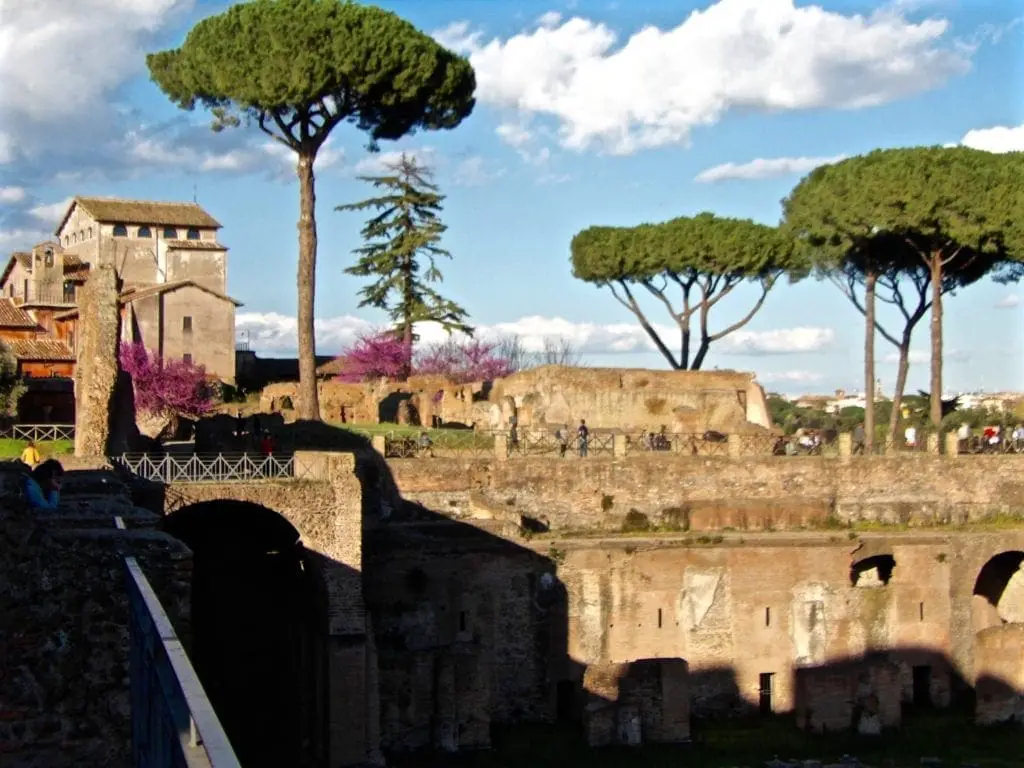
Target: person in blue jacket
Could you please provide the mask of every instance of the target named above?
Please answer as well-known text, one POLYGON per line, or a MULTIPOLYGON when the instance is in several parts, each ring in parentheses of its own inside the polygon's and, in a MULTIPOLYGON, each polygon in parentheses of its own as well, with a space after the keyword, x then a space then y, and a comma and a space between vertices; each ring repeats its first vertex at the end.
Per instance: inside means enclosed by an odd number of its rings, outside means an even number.
POLYGON ((63 467, 57 460, 49 459, 36 466, 30 474, 26 476, 24 487, 25 495, 30 508, 45 510, 56 510, 59 504, 61 482, 64 471, 63 467))

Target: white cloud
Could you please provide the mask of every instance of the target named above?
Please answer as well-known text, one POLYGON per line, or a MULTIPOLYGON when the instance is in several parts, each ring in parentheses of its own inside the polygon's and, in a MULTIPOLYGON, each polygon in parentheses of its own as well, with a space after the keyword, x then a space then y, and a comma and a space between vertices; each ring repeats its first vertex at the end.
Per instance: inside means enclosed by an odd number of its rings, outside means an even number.
POLYGON ((1021 299, 1019 295, 1015 294, 1008 294, 997 302, 996 302, 995 307, 1001 309, 1010 309, 1019 307, 1021 304, 1021 299))
POLYGON ((688 141, 692 128, 717 123, 732 109, 783 110, 872 107, 933 88, 969 69, 969 49, 945 42, 949 22, 935 18, 912 24, 891 10, 867 16, 844 15, 814 6, 797 7, 793 0, 720 0, 702 11, 695 11, 672 30, 644 27, 619 46, 617 34, 604 24, 577 17, 541 25, 506 39, 486 40, 463 21, 436 34, 447 45, 468 54, 476 71, 480 102, 520 115, 521 120, 538 115, 553 118, 559 125, 559 143, 576 151, 596 148, 619 154, 688 141))
POLYGON ((0 253, 5 257, 9 255, 5 252, 10 249, 27 247, 50 239, 52 235, 50 231, 32 228, 13 228, 15 229, 0 230, 0 253))
POLYGON ((22 202, 26 197, 26 190, 21 187, 12 186, 10 187, 0 187, 0 203, 7 204, 22 202))
MULTIPOLYGON (((603 324, 574 322, 558 317, 527 316, 513 321, 478 327, 477 336, 485 339, 512 335, 520 337, 527 351, 543 351, 545 340, 566 340, 586 354, 655 353, 653 344, 638 325, 630 323, 603 324)), ((737 334, 740 338, 733 343, 724 338, 711 352, 753 355, 773 355, 820 350, 830 344, 835 335, 828 329, 799 328, 737 334)), ((296 321, 294 317, 273 313, 240 313, 235 320, 239 334, 250 339, 255 348, 265 354, 293 353, 296 348, 296 321)), ((321 318, 316 321, 316 336, 318 347, 324 355, 337 353, 361 334, 372 328, 370 323, 358 317, 347 315, 333 318, 321 318)), ((416 330, 425 344, 446 339, 444 331, 435 323, 418 324, 416 330)), ((658 327, 664 338, 670 338, 671 329, 658 327)))
POLYGON ((37 220, 47 225, 51 225, 54 229, 62 216, 63 216, 71 202, 72 198, 69 197, 61 201, 49 204, 42 204, 34 207, 29 210, 29 214, 37 220))
POLYGON ((822 165, 832 164, 845 159, 845 155, 827 157, 800 157, 758 158, 743 164, 727 163, 711 167, 697 174, 694 180, 699 183, 712 183, 727 180, 758 180, 796 174, 805 174, 822 165))
POLYGON ((490 168, 486 160, 478 155, 461 161, 457 165, 454 170, 454 182, 460 186, 470 187, 481 186, 495 181, 503 176, 505 171, 501 168, 490 168))
POLYGON ((43 148, 35 133, 40 124, 65 123, 65 129, 81 132, 85 124, 109 120, 109 98, 120 84, 145 69, 144 50, 157 32, 194 6, 194 0, 18 0, 2 0, 0 41, 0 133, 7 134, 10 146, 43 148))
POLYGON ((971 130, 966 133, 960 142, 963 146, 995 153, 1003 153, 1024 151, 1024 124, 1014 127, 999 126, 988 128, 971 130))
POLYGON ((799 327, 767 331, 738 331, 728 335, 712 348, 716 351, 729 354, 764 355, 803 353, 821 351, 831 346, 835 340, 835 332, 829 328, 799 327))

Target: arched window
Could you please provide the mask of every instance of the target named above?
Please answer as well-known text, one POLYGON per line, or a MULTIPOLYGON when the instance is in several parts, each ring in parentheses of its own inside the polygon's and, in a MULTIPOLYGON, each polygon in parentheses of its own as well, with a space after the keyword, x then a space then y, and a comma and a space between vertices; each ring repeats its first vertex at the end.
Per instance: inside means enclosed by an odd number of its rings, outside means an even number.
POLYGON ((112 233, 114 237, 127 237, 128 234, 126 226, 121 224, 118 224, 113 227, 113 233, 112 233))
POLYGON ((137 237, 142 238, 151 238, 152 234, 151 229, 147 226, 143 226, 138 228, 137 237))
POLYGON ((46 267, 53 267, 54 263, 54 255, 52 250, 47 249, 44 253, 46 267))
POLYGON ((70 236, 66 235, 64 237, 64 245, 66 246, 70 245, 70 236))
POLYGON ((163 231, 163 237, 166 239, 177 239, 178 233, 176 229, 172 227, 165 227, 163 231))
POLYGON ((190 228, 187 232, 187 240, 200 240, 200 234, 199 230, 194 228, 190 228))
POLYGON ((88 230, 88 236, 90 240, 93 236, 93 231, 92 227, 89 227, 88 230))
POLYGON ((72 243, 77 243, 78 241, 78 234, 76 233, 75 232, 72 236, 72 243))
POLYGON ((79 241, 84 242, 86 238, 86 234, 84 229, 79 232, 79 241))

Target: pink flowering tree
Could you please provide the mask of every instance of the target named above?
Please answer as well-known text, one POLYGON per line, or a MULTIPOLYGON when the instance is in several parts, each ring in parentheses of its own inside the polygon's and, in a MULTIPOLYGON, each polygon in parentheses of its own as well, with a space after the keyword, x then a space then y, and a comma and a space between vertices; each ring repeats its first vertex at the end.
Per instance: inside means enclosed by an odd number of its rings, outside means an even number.
POLYGON ((361 335, 338 359, 340 365, 339 380, 347 382, 362 382, 383 378, 393 380, 401 379, 410 368, 415 375, 432 375, 445 377, 456 382, 491 381, 511 374, 514 370, 511 361, 500 354, 498 345, 475 339, 462 340, 450 339, 445 342, 429 346, 415 357, 413 364, 409 365, 409 349, 399 336, 392 331, 384 330, 361 335))
POLYGON ((478 339, 458 340, 451 338, 445 342, 428 347, 416 360, 415 373, 422 375, 434 375, 443 376, 457 383, 466 383, 478 381, 490 381, 510 375, 514 371, 511 361, 498 353, 498 344, 485 342, 478 339))
POLYGON ((213 406, 213 390, 206 376, 204 368, 182 360, 166 360, 151 354, 141 342, 128 343, 122 342, 119 355, 121 368, 132 377, 137 412, 177 416, 198 417, 210 411, 213 406))
POLYGON ((344 352, 338 359, 340 365, 339 380, 354 383, 376 380, 381 378, 392 379, 401 379, 409 369, 410 350, 402 338, 390 330, 367 333, 359 336, 344 352))

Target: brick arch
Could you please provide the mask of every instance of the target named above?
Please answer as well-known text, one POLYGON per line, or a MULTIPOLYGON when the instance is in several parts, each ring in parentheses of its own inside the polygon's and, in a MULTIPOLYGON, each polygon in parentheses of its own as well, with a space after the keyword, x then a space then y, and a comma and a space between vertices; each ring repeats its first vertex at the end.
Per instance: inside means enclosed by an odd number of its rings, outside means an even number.
POLYGON ((1021 570, 1024 565, 1024 550, 1011 550, 1001 551, 989 558, 979 571, 972 592, 972 615, 975 632, 1006 623, 1021 623, 1024 618, 1024 586, 1011 590, 1011 586, 1024 577, 1021 570))

